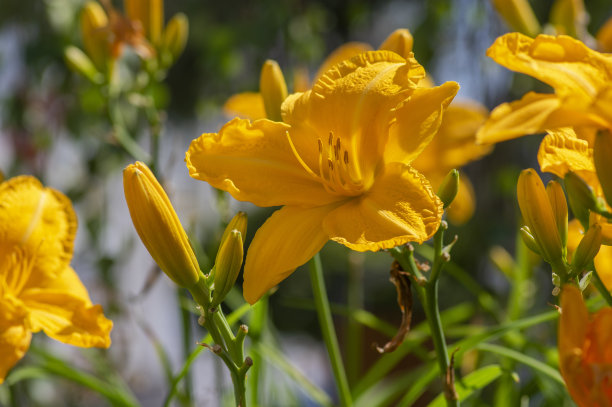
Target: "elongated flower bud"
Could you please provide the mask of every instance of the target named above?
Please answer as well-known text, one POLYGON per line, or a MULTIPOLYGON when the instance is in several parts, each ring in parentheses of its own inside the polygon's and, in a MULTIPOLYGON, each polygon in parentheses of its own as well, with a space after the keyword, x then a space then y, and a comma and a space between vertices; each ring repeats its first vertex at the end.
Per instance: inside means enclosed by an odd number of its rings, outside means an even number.
POLYGON ((533 169, 527 169, 522 171, 519 177, 517 188, 517 195, 520 209, 524 220, 540 249, 540 253, 545 260, 552 264, 558 264, 562 259, 562 244, 552 207, 541 179, 533 169))
POLYGON ((588 225, 589 211, 595 209, 597 205, 597 199, 592 189, 581 177, 570 171, 565 176, 564 180, 570 206, 575 217, 578 218, 583 225, 588 225))
POLYGON ((444 204, 444 210, 452 203, 456 196, 459 189, 459 173, 457 169, 453 169, 446 175, 442 183, 438 189, 438 196, 444 204))
POLYGON ((108 25, 109 23, 107 15, 101 5, 95 1, 89 1, 82 10, 80 21, 82 38, 85 51, 90 57, 94 64, 100 69, 104 71, 110 54, 110 42, 108 25))
POLYGON ((177 59, 182 53, 187 42, 189 27, 187 16, 182 13, 178 13, 169 21, 164 31, 162 39, 162 54, 165 53, 170 57, 169 65, 177 59))
POLYGON ((164 20, 164 4, 163 0, 124 0, 124 6, 127 15, 131 20, 140 21, 141 24, 146 37, 156 48, 160 43, 164 20))
POLYGON ((568 225, 568 211, 567 202, 561 184, 556 181, 551 181, 546 185, 546 190, 552 209, 563 247, 567 247, 568 225))
POLYGON ((143 162, 137 162, 126 167, 123 173, 124 193, 134 226, 143 243, 160 268, 178 285, 188 288, 194 285, 199 279, 199 266, 187 236, 169 199, 162 187, 148 167, 143 162))
POLYGON ((533 37, 539 34, 541 30, 537 19, 528 1, 529 0, 492 0, 493 4, 499 13, 511 29, 533 37))
POLYGON ((538 255, 541 255, 541 250, 538 244, 532 234, 528 226, 523 226, 519 231, 522 239, 525 244, 530 250, 538 255))
POLYGON ((234 230, 240 231, 243 241, 246 235, 248 222, 248 218, 245 212, 240 211, 234 216, 225 229, 223 234, 221 238, 221 245, 223 245, 223 242, 228 238, 230 233, 234 230))
POLYGON ((237 278, 242 265, 243 257, 243 238, 241 232, 235 229, 231 229, 226 235, 226 239, 222 240, 215 262, 214 287, 211 306, 215 306, 221 303, 233 286, 237 278))
POLYGON ((75 71, 90 80, 91 82, 99 84, 103 81, 103 75, 97 70, 92 61, 85 53, 78 48, 73 46, 68 46, 64 51, 64 56, 68 66, 75 71))
POLYGON ((602 230, 600 224, 593 224, 588 230, 577 247, 572 259, 572 266, 575 271, 581 271, 585 269, 599 252, 602 241, 602 230))
POLYGON ((612 206, 612 134, 608 131, 600 131, 596 136, 593 152, 593 158, 598 178, 608 205, 612 206))
POLYGON ((414 42, 413 37, 410 32, 406 29, 397 29, 386 38, 384 42, 380 45, 379 50, 386 50, 394 52, 405 58, 409 56, 412 51, 414 42))
POLYGON ((281 69, 276 61, 271 60, 267 60, 262 67, 260 78, 260 92, 263 98, 267 118, 274 121, 282 121, 281 112, 281 105, 288 95, 287 86, 281 69))

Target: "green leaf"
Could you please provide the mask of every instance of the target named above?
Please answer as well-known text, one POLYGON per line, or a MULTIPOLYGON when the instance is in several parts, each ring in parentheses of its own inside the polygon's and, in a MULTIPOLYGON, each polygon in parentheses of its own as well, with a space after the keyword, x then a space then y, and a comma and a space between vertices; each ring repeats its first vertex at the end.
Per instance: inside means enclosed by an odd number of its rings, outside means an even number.
POLYGON ((484 351, 492 352, 511 359, 528 366, 563 385, 564 385, 563 379, 557 370, 542 362, 534 358, 509 348, 493 344, 485 343, 480 343, 475 348, 484 351))
MULTIPOLYGON (((483 388, 501 376, 503 372, 502 368, 498 365, 489 365, 475 371, 465 377, 461 380, 455 382, 455 387, 459 400, 463 401, 470 397, 475 392, 483 388)), ((429 407, 445 407, 447 404, 444 394, 441 394, 429 404, 429 407)))

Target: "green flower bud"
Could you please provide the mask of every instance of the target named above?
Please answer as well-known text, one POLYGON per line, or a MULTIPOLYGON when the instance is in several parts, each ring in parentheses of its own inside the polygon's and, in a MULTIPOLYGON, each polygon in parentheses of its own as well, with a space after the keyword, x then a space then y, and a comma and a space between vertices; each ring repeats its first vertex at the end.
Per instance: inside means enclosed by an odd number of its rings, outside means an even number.
POLYGON ((580 242, 573 256, 571 264, 574 271, 578 272, 584 270, 593 260, 599 251, 602 241, 602 227, 598 224, 593 224, 588 230, 580 242))
POLYGON ((167 65, 171 65, 182 53, 186 45, 188 37, 189 25, 188 20, 186 15, 182 13, 177 13, 168 23, 163 34, 161 47, 162 51, 162 55, 167 55, 169 61, 165 61, 167 65))
POLYGON ((67 64, 71 69, 87 78, 93 83, 99 84, 103 82, 103 76, 96 68, 94 64, 86 54, 78 48, 73 46, 68 46, 64 51, 64 56, 67 64))
POLYGON ((565 176, 564 180, 568 196, 570 206, 575 217, 586 227, 589 221, 589 211, 594 210, 597 206, 597 199, 592 189, 581 177, 570 171, 565 176))
POLYGON ((236 229, 232 229, 227 233, 226 237, 222 242, 216 258, 214 276, 214 288, 211 305, 213 307, 218 305, 222 302, 233 286, 237 278, 242 265, 243 257, 243 240, 241 232, 236 229))
POLYGON ((531 233, 531 232, 527 226, 523 226, 520 230, 520 234, 523 241, 528 248, 535 253, 539 255, 541 255, 540 249, 536 241, 531 233))
POLYGON ((438 195, 444 205, 445 210, 452 202, 455 198, 459 189, 459 173, 457 169, 453 169, 446 175, 442 183, 438 189, 438 195))

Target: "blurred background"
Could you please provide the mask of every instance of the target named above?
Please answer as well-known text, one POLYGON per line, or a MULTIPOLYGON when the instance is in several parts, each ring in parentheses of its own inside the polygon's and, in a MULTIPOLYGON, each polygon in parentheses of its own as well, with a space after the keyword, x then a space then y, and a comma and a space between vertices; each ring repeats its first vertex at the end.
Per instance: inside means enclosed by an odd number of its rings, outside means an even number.
MULTIPOLYGON (((83 44, 78 26, 82 0, 3 0, 0 10, 0 170, 8 177, 29 173, 71 197, 80 221, 73 265, 89 289, 94 302, 102 304, 108 317, 114 320, 113 345, 108 351, 79 351, 37 335, 34 342, 46 346, 80 366, 99 372, 116 371, 144 405, 161 405, 168 391, 164 370, 177 371, 203 334, 190 310, 191 305, 167 278, 159 278, 153 263, 133 229, 123 197, 121 170, 134 160, 116 144, 99 89, 68 68, 63 55, 66 46, 83 44)), ((260 66, 269 58, 279 62, 291 90, 294 71, 307 69, 313 75, 324 58, 338 46, 349 41, 362 41, 376 48, 395 28, 408 28, 414 36, 414 54, 437 84, 451 79, 462 85, 458 98, 477 101, 490 109, 502 102, 519 98, 526 90, 547 88, 525 76, 516 76, 488 59, 484 52, 497 36, 509 31, 488 0, 362 0, 210 1, 178 0, 165 2, 166 17, 182 11, 189 19, 189 38, 184 52, 167 73, 165 82, 146 88, 165 112, 159 168, 179 216, 201 250, 201 259, 211 265, 222 225, 239 209, 249 212, 249 239, 272 211, 236 201, 189 177, 183 161, 190 141, 205 132, 216 132, 227 119, 221 106, 233 93, 258 90, 260 66)), ((441 309, 464 302, 474 306, 469 320, 484 324, 492 318, 475 298, 479 295, 495 297, 503 304, 511 288, 510 280, 492 264, 489 253, 500 246, 513 255, 519 219, 515 196, 516 182, 520 169, 537 166, 536 153, 541 137, 533 136, 506 142, 482 159, 464 168, 476 192, 476 213, 465 225, 451 226, 449 236, 460 235, 453 251, 453 262, 462 266, 463 284, 452 276, 443 276, 441 309), (470 290, 465 276, 484 287, 484 292, 470 290)), ((310 379, 333 394, 334 388, 312 303, 308 273, 299 269, 271 296, 269 309, 275 341, 291 361, 310 379)), ((322 252, 331 303, 345 304, 348 297, 393 326, 398 326, 401 315, 397 306, 395 287, 387 280, 392 259, 387 253, 359 254, 330 242, 322 252), (347 279, 360 279, 363 290, 350 294, 347 290, 347 279)), ((58 378, 32 381, 19 389, 24 406, 106 405, 96 395, 58 378)), ((221 405, 224 394, 232 395, 228 376, 218 360, 205 353, 197 361, 189 379, 195 401, 201 405, 221 405)), ((360 353, 358 360, 348 360, 350 380, 355 381, 379 356, 370 345, 386 339, 370 329, 351 326, 339 311, 336 322, 341 344, 360 353), (345 342, 355 329, 362 330, 362 340, 357 345, 345 342)), ((272 367, 266 368, 267 406, 313 405, 290 380, 272 367)), ((538 270, 524 286, 526 307, 549 309, 550 273, 538 270)), ((592 0, 585 3, 590 15, 589 32, 594 33, 612 13, 610 0, 592 0)), ((531 2, 538 18, 544 26, 553 0, 531 2)), ((555 343, 550 324, 532 333, 543 346, 555 343)), ((144 119, 126 107, 126 118, 136 130, 144 119)), ((558 405, 552 395, 547 404, 533 387, 532 405, 558 405)), ((396 369, 403 372, 420 360, 412 354, 396 369)), ((146 149, 150 140, 144 129, 132 135, 146 149)), ((227 303, 230 308, 242 304, 239 288, 227 303)), ((415 305, 413 325, 424 320, 419 304, 415 305)), ((432 399, 432 394, 424 394, 422 403, 432 399)), ((31 363, 34 356, 22 360, 21 365, 31 363)))

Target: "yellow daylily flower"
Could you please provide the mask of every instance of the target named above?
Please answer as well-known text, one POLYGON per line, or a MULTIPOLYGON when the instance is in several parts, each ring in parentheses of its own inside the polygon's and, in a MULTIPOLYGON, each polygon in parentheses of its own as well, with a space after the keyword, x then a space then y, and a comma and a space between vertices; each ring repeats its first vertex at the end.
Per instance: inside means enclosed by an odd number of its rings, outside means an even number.
POLYGON ((558 345, 560 369, 570 395, 579 407, 604 407, 612 405, 612 349, 609 345, 612 338, 612 307, 605 307, 590 316, 579 288, 572 285, 566 285, 562 287, 561 300, 561 313, 558 332, 558 345))
POLYGON ((423 242, 435 233, 441 220, 442 204, 426 178, 408 164, 424 149, 437 131, 444 111, 459 89, 453 81, 427 90, 417 86, 426 72, 411 55, 407 59, 388 51, 370 51, 336 65, 318 80, 310 91, 289 96, 282 105, 283 123, 263 119, 252 122, 236 118, 225 125, 218 133, 205 134, 193 141, 185 157, 190 176, 229 192, 234 198, 261 206, 281 206, 257 232, 248 251, 244 271, 244 296, 251 304, 307 261, 330 239, 358 251, 387 249, 412 241, 423 242))
POLYGON ((67 197, 55 190, 43 187, 38 180, 29 176, 19 176, 0 183, 0 383, 2 383, 7 373, 26 353, 30 343, 32 333, 43 331, 49 336, 61 342, 82 347, 109 347, 111 342, 110 337, 113 322, 106 319, 100 305, 93 305, 85 288, 69 264, 72 257, 74 239, 77 227, 77 219, 71 204, 67 197))
POLYGON ((612 59, 612 55, 599 53, 590 49, 580 41, 564 35, 556 36, 540 35, 534 39, 518 33, 510 33, 498 38, 488 50, 487 55, 506 68, 529 75, 551 86, 555 90, 554 94, 527 93, 521 100, 503 104, 494 109, 489 119, 479 131, 477 137, 481 143, 495 143, 525 135, 563 127, 612 129, 612 59))

